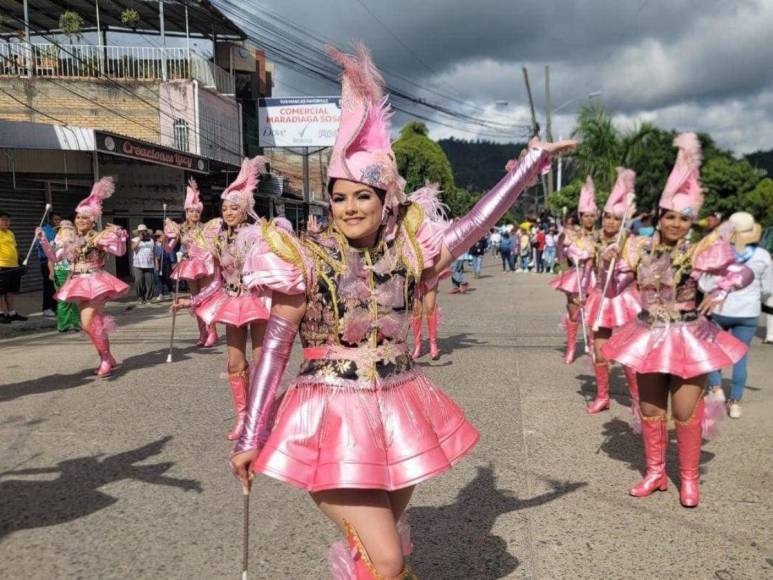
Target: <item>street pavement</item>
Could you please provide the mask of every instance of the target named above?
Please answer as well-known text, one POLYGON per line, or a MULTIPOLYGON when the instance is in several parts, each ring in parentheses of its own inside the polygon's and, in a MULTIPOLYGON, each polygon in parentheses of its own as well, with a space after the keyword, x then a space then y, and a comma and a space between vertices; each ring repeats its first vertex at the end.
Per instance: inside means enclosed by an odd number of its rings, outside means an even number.
MULTIPOLYGON (((563 332, 559 327, 563 299, 547 287, 548 275, 502 273, 491 259, 469 294, 449 296, 442 285, 441 360, 420 362, 429 376, 451 394, 482 432, 477 449, 449 473, 420 485, 409 508, 414 534, 413 568, 421 580, 519 578, 537 579, 660 578, 731 580, 773 578, 773 478, 771 474, 773 347, 753 341, 743 419, 722 421, 720 437, 705 445, 702 455, 701 506, 690 511, 679 506, 676 448, 673 439, 668 454, 669 491, 638 500, 625 493, 643 469, 641 442, 629 429, 629 397, 619 369, 614 371, 612 410, 593 417, 586 415, 583 402, 592 395, 592 371, 586 359, 569 366, 562 364, 563 332)), ((125 364, 112 378, 100 380, 92 375, 97 357, 86 337, 43 330, 0 340, 0 572, 2 578, 238 578, 241 564, 242 495, 226 464, 231 446, 223 437, 231 425, 230 395, 224 378, 224 345, 206 351, 194 348, 195 326, 189 315, 180 316, 174 362, 165 364, 171 318, 160 305, 126 310, 117 307, 118 330, 113 336, 114 352, 125 364)), ((327 578, 326 550, 337 534, 302 491, 261 476, 256 480, 251 500, 250 578, 293 579, 327 578)))

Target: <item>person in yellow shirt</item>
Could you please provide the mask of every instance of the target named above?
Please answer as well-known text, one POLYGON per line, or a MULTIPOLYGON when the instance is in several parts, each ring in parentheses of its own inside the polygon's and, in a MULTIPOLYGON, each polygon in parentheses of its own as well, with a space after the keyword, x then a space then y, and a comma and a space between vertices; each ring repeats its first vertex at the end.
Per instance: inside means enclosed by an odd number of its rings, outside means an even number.
POLYGON ((16 238, 10 228, 11 223, 10 215, 5 212, 0 211, 0 323, 7 324, 16 320, 21 321, 28 319, 14 311, 14 294, 19 292, 22 270, 19 266, 16 238))

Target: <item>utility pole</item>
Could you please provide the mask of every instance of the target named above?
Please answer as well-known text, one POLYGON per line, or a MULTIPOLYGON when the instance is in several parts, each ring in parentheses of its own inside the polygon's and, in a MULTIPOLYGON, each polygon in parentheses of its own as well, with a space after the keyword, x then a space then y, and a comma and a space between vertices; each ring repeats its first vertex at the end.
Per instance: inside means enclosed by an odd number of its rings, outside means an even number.
MULTIPOLYGON (((551 126, 552 128, 552 104, 550 90, 550 76, 549 65, 545 65, 545 101, 546 123, 546 139, 549 143, 553 140, 551 126)), ((547 186, 545 203, 547 201, 547 197, 553 193, 554 189, 553 173, 552 166, 547 175, 547 186)))
MULTIPOLYGON (((534 107, 534 103, 532 95, 528 76, 528 72, 525 66, 522 68, 529 104, 532 122, 532 136, 539 136, 540 131, 540 127, 537 121, 534 107)), ((543 189, 543 193, 547 191, 545 177, 542 175, 541 180, 543 189)), ((538 213, 538 195, 535 195, 534 203, 535 207, 535 213, 538 213)))

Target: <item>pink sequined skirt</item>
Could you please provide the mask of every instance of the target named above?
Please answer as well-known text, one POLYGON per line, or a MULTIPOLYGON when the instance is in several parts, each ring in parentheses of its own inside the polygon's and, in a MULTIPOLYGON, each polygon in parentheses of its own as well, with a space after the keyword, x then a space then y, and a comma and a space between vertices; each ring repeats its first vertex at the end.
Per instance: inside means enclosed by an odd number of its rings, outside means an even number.
POLYGON ((743 357, 748 349, 743 343, 704 317, 692 322, 676 322, 669 324, 660 323, 651 325, 638 319, 632 321, 615 331, 604 347, 602 352, 607 359, 614 360, 641 373, 660 373, 677 375, 683 378, 689 378, 733 365, 743 357))
POLYGON ((214 265, 211 259, 188 258, 183 260, 177 264, 171 274, 171 278, 175 280, 179 279, 184 280, 195 280, 208 277, 214 273, 214 265))
POLYGON ((71 275, 53 297, 59 301, 79 303, 92 302, 102 302, 115 299, 126 293, 128 289, 128 285, 104 270, 98 270, 88 274, 71 275))
POLYGON ((602 301, 602 290, 595 288, 590 292, 585 305, 585 312, 587 323, 594 327, 600 310, 599 328, 617 328, 637 318, 641 308, 638 291, 631 286, 615 297, 608 297, 602 301))
POLYGON ((271 435, 252 467, 253 471, 267 475, 308 491, 344 488, 395 490, 413 485, 447 471, 476 445, 480 434, 465 418, 461 409, 440 389, 422 375, 411 371, 405 381, 375 389, 299 382, 292 385, 284 396, 271 435))
POLYGON ((214 323, 221 323, 237 327, 243 326, 257 320, 267 320, 270 316, 270 296, 261 294, 256 291, 247 292, 237 296, 231 296, 225 290, 220 290, 206 300, 194 312, 208 325, 214 323))

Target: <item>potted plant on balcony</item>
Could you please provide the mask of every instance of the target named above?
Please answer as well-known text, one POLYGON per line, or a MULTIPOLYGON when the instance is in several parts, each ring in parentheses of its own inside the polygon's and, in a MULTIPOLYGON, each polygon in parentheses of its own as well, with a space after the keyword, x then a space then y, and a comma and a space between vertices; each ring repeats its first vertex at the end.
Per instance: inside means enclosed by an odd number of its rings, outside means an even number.
POLYGON ((124 25, 135 30, 140 21, 140 15, 137 10, 132 8, 128 8, 123 10, 121 14, 121 20, 124 25))

